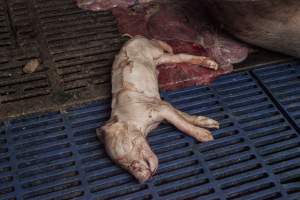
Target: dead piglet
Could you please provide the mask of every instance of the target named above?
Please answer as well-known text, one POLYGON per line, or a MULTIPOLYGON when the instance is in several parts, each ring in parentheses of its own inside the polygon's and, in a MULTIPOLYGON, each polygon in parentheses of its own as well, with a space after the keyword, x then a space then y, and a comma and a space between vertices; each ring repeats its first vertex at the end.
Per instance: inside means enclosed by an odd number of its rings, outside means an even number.
POLYGON ((143 182, 150 178, 155 172, 158 166, 158 160, 156 156, 152 151, 146 139, 147 135, 160 124, 161 121, 166 120, 183 132, 202 142, 212 140, 213 138, 210 132, 204 128, 219 128, 218 122, 209 118, 200 116, 192 116, 178 110, 160 98, 156 69, 157 65, 169 63, 182 63, 199 64, 213 70, 217 70, 218 66, 215 62, 206 57, 187 54, 173 54, 173 49, 167 43, 157 40, 150 40, 144 37, 138 36, 129 40, 122 48, 120 52, 116 57, 112 69, 112 106, 111 119, 100 129, 104 132, 97 131, 99 137, 104 141, 106 150, 113 161, 129 172, 141 182, 143 182))

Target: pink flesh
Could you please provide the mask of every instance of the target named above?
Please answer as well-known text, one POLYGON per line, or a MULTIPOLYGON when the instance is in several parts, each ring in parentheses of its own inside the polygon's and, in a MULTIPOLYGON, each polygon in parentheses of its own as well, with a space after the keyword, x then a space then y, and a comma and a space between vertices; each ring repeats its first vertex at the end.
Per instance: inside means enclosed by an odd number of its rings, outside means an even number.
POLYGON ((76 0, 77 2, 78 7, 88 10, 97 11, 102 10, 109 10, 115 7, 121 7, 126 8, 129 6, 133 5, 135 2, 135 0, 76 0))

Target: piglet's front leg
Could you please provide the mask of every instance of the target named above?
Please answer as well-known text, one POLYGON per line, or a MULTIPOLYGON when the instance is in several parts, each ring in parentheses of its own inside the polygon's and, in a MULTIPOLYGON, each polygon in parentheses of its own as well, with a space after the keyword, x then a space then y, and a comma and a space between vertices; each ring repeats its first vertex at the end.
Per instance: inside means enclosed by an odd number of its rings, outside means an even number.
POLYGON ((214 70, 217 70, 218 68, 218 64, 209 58, 207 57, 201 56, 197 56, 186 54, 164 54, 164 55, 160 57, 157 61, 158 64, 182 63, 192 64, 196 65, 200 65, 207 68, 214 70))

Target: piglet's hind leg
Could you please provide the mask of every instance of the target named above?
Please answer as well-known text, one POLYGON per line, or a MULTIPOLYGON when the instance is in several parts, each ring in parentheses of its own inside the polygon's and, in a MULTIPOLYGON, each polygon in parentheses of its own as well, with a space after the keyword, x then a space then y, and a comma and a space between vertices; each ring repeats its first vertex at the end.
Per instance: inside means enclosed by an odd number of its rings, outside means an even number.
POLYGON ((203 128, 198 127, 193 124, 187 120, 180 114, 177 111, 177 110, 170 105, 165 103, 161 107, 161 111, 162 117, 179 129, 181 131, 193 137, 199 141, 202 142, 210 141, 213 140, 213 137, 209 131, 203 128))
POLYGON ((216 121, 210 118, 203 116, 198 116, 190 115, 186 113, 180 111, 174 108, 178 114, 182 117, 187 121, 191 123, 196 126, 207 128, 213 128, 218 129, 219 127, 219 123, 216 121))

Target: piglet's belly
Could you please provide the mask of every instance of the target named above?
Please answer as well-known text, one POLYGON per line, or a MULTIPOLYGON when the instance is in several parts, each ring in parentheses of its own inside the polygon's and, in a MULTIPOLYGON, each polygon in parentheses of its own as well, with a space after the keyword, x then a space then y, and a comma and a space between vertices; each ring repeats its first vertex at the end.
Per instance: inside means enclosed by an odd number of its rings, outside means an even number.
POLYGON ((142 93, 146 95, 146 96, 153 97, 159 96, 158 89, 158 82, 153 66, 153 70, 151 67, 137 64, 133 64, 132 66, 126 66, 124 70, 122 75, 123 77, 123 84, 127 84, 127 86, 131 89, 135 90, 142 93))

